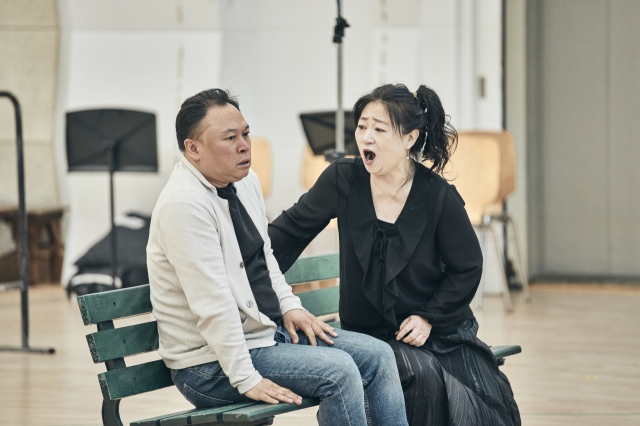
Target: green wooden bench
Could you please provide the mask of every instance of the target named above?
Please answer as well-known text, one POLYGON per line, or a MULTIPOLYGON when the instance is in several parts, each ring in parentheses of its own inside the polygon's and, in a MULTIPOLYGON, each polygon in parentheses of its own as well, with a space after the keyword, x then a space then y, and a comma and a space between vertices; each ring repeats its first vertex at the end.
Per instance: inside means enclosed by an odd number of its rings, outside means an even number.
MULTIPOLYGON (((152 312, 149 285, 86 295, 77 298, 84 325, 96 324, 98 331, 86 336, 88 344, 94 363, 105 363, 107 371, 97 376, 103 396, 102 417, 104 426, 123 426, 118 409, 121 399, 131 396, 172 386, 170 371, 161 359, 130 366, 126 365, 124 358, 158 350, 158 335, 155 321, 114 328, 114 320, 152 312)), ((286 404, 271 405, 265 403, 249 402, 208 409, 194 409, 133 422, 130 426, 237 425, 271 425, 275 415, 317 405, 319 400, 305 397, 301 406, 286 404)), ((339 260, 338 253, 299 259, 285 275, 290 285, 339 277, 339 260)), ((298 294, 304 307, 317 316, 338 312, 339 287, 331 287, 298 294)), ((520 346, 501 346, 491 348, 501 366, 505 357, 521 352, 520 346)), ((329 322, 333 327, 339 327, 339 322, 329 322)), ((176 390, 176 398, 180 397, 176 390)))

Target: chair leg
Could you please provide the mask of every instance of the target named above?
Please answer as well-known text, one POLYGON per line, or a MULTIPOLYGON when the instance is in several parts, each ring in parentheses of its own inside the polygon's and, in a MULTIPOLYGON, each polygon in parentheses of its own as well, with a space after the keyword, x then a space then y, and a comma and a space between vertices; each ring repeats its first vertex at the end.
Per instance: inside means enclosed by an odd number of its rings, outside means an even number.
POLYGON ((502 282, 503 294, 503 299, 504 307, 506 312, 512 312, 512 306, 508 284, 503 265, 503 255, 499 248, 498 239, 493 227, 489 225, 488 228, 493 240, 498 262, 500 262, 498 269, 500 272, 499 274, 502 282))
POLYGON ((526 269, 517 231, 517 227, 514 219, 510 216, 506 216, 505 220, 508 226, 511 225, 511 232, 513 236, 516 248, 517 255, 519 263, 519 270, 521 277, 524 298, 526 302, 531 302, 530 289, 528 279, 528 270, 526 269))

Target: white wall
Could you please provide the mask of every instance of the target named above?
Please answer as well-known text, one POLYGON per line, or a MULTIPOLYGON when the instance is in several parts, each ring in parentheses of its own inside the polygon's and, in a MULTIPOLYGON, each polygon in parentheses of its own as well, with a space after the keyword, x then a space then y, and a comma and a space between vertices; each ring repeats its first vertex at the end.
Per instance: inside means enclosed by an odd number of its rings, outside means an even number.
POLYGON ((69 209, 63 282, 73 273, 72 263, 110 230, 108 173, 67 173, 64 145, 64 114, 68 111, 107 107, 137 109, 155 113, 157 122, 159 173, 116 173, 114 181, 116 214, 133 211, 150 214, 178 156, 174 125, 175 117, 182 101, 191 94, 220 84, 222 34, 219 28, 219 11, 217 1, 193 0, 183 2, 170 0, 158 1, 147 0, 98 2, 89 0, 62 0, 58 2, 61 24, 61 57, 57 115, 58 119, 56 142, 60 175, 62 201, 69 209))
MULTIPOLYGON (((180 101, 202 89, 217 86, 227 88, 239 96, 241 108, 255 136, 267 137, 272 145, 274 165, 273 188, 266 207, 271 218, 296 201, 303 192, 300 176, 303 151, 306 143, 298 116, 302 112, 336 109, 336 52, 332 39, 337 6, 334 1, 289 0, 163 1, 141 0, 131 1, 59 0, 62 34, 58 140, 63 201, 70 205, 70 223, 67 244, 67 265, 109 230, 107 174, 65 174, 62 113, 71 110, 115 105, 157 112, 160 170, 158 175, 117 174, 116 181, 116 212, 134 209, 149 213, 177 155, 172 126, 180 101)), ((501 128, 500 45, 500 0, 460 0, 445 2, 434 0, 343 0, 343 15, 351 25, 344 39, 344 106, 349 109, 358 97, 380 84, 400 81, 414 91, 421 83, 436 89, 457 130, 501 128), (479 74, 486 78, 486 97, 478 98, 477 83, 479 74)), ((326 238, 315 245, 317 252, 335 250, 336 238, 326 238)))
MULTIPOLYGON (((0 4, 0 90, 10 92, 17 97, 21 107, 25 176, 25 191, 27 208, 32 209, 58 207, 58 197, 55 165, 52 159, 54 111, 56 88, 58 52, 57 44, 58 32, 55 4, 54 0, 2 0, 0 4)), ((16 137, 14 108, 9 99, 2 97, 0 101, 0 206, 16 207, 18 200, 16 137)), ((6 243, 6 239, 0 236, 0 245, 6 243)))

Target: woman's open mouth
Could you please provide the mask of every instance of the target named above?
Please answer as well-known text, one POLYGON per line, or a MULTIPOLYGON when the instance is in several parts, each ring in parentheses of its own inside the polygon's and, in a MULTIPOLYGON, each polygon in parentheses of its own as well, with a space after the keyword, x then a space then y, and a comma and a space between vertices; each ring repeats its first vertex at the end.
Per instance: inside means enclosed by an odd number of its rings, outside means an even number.
POLYGON ((373 151, 366 149, 364 149, 363 152, 363 157, 365 164, 369 165, 372 164, 376 156, 376 155, 373 151))
POLYGON ((247 159, 247 160, 240 162, 238 165, 242 167, 249 167, 251 162, 250 163, 250 159, 247 159))

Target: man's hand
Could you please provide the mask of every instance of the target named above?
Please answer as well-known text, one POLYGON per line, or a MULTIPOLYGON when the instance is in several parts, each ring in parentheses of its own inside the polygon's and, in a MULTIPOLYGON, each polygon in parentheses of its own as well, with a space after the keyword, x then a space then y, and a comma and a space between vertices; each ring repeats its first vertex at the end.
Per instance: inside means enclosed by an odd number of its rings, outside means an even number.
POLYGON ((283 316, 283 324, 290 336, 294 344, 298 344, 298 338, 297 331, 300 330, 306 335, 313 346, 317 346, 316 337, 317 336, 329 345, 335 344, 327 335, 327 333, 334 337, 338 336, 333 327, 319 320, 307 311, 300 309, 294 309, 286 312, 283 316))
POLYGON ((417 315, 411 315, 403 321, 398 332, 396 332, 396 340, 401 340, 405 343, 418 347, 423 346, 430 334, 432 327, 427 320, 417 315))
POLYGON ((285 402, 291 404, 301 405, 303 399, 288 389, 280 386, 268 379, 262 378, 260 382, 254 387, 244 394, 249 398, 258 401, 263 401, 272 404, 277 404, 280 402, 285 402))

